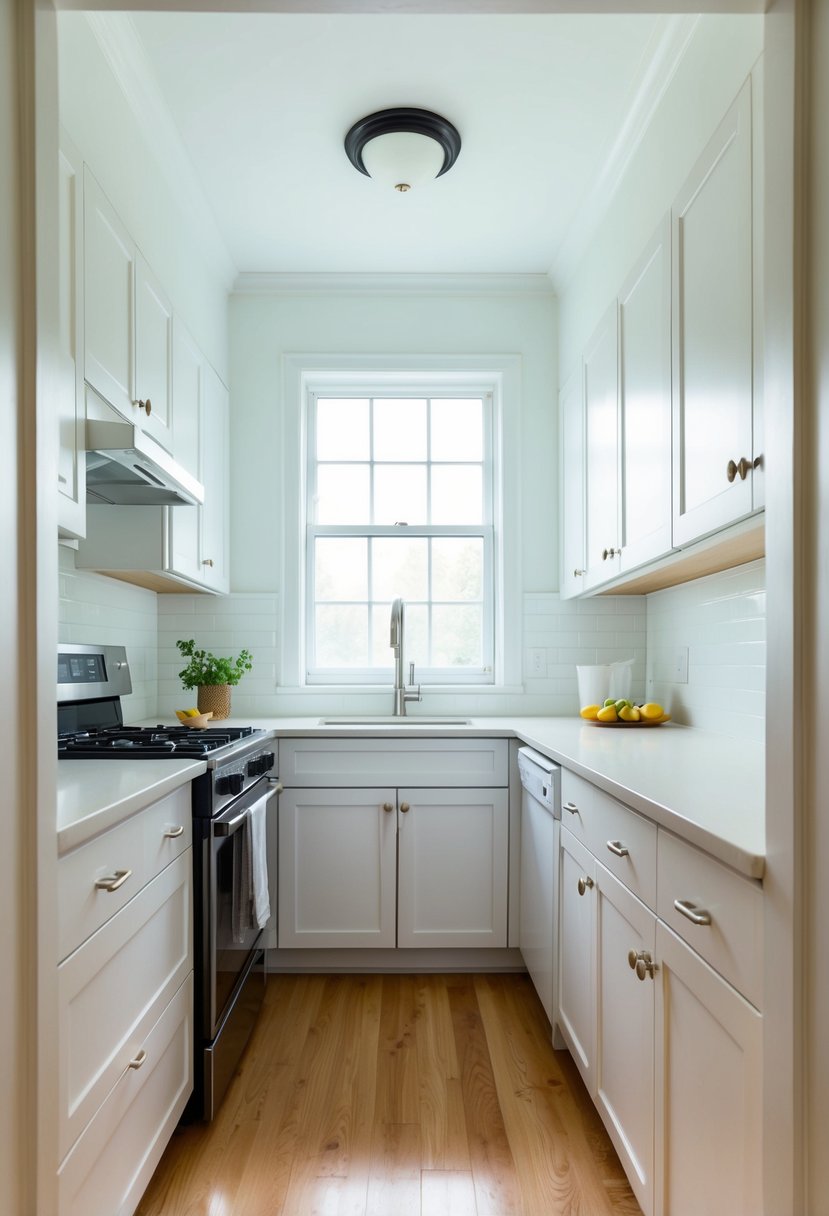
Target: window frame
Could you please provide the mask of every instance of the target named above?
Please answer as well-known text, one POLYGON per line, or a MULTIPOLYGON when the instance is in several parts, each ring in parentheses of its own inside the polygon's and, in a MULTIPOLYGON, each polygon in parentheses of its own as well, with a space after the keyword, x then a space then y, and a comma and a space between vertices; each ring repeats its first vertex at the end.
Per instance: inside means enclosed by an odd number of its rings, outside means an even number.
MULTIPOLYGON (((311 597, 306 595, 306 564, 310 546, 307 513, 312 401, 318 397, 489 396, 491 527, 490 551, 492 596, 486 611, 490 612, 493 644, 492 673, 481 671, 482 680, 466 678, 468 671, 459 672, 459 680, 445 680, 441 669, 440 684, 431 683, 427 670, 418 673, 432 692, 442 689, 455 693, 465 689, 477 693, 521 691, 520 627, 521 615, 520 540, 520 356, 408 356, 283 354, 282 359, 282 504, 283 508, 281 670, 280 688, 294 692, 377 692, 387 687, 387 682, 366 682, 367 671, 337 669, 335 682, 326 683, 324 668, 311 680, 306 659, 311 597)), ((470 528, 474 535, 481 535, 481 525, 448 527, 449 534, 458 535, 470 528)), ((401 535, 401 529, 388 525, 388 534, 401 535)), ((357 524, 357 535, 366 535, 366 529, 357 524)), ((418 535, 414 525, 405 535, 418 535)))

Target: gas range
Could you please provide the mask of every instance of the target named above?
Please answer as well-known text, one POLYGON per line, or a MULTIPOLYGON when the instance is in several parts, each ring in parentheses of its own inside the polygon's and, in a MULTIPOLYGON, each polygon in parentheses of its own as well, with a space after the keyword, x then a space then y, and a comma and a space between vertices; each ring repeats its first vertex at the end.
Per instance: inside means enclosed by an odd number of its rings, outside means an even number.
POLYGON ((265 732, 252 727, 237 727, 198 729, 160 724, 153 727, 139 727, 119 726, 67 731, 58 736, 58 755, 60 759, 121 759, 127 756, 132 759, 183 758, 199 758, 216 760, 214 753, 233 754, 238 742, 262 736, 265 732))
POLYGON ((266 731, 249 726, 217 726, 201 730, 180 725, 170 726, 133 727, 124 725, 120 697, 133 691, 125 648, 119 646, 60 644, 58 654, 58 758, 62 760, 85 760, 203 759, 209 771, 193 782, 193 815, 210 819, 226 808, 228 804, 274 770, 275 750, 266 731))

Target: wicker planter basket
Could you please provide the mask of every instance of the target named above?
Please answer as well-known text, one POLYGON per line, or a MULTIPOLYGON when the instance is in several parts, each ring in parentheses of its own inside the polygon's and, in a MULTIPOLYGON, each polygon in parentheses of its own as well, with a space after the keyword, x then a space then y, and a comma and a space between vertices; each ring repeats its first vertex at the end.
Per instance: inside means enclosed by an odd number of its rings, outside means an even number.
POLYGON ((214 721, 229 717, 231 712, 231 685, 215 685, 199 686, 197 705, 200 713, 212 712, 214 721))

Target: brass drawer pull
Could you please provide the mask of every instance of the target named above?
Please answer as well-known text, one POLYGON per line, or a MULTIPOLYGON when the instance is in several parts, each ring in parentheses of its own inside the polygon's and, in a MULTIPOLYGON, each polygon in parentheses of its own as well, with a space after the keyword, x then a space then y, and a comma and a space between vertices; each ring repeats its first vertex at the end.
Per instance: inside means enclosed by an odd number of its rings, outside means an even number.
POLYGON ((182 836, 185 830, 183 825, 179 825, 176 828, 165 831, 163 835, 165 839, 176 839, 182 836))
POLYGON ((577 805, 572 802, 567 802, 563 804, 563 809, 572 814, 578 814, 579 812, 577 805))
POLYGON ((116 891, 125 883, 132 873, 131 869, 117 870, 112 876, 99 879, 95 882, 95 889, 102 890, 110 893, 116 891))
POLYGON ((690 900, 674 900, 674 908, 677 911, 692 923, 698 926, 707 926, 712 924, 712 918, 710 912, 703 908, 699 908, 690 900))
POLYGON ((606 847, 610 852, 619 857, 625 857, 629 856, 629 849, 620 841, 612 841, 610 840, 606 842, 606 847))
POLYGON ((131 1060, 130 1060, 128 1065, 129 1069, 137 1070, 141 1068, 147 1059, 147 1053, 145 1049, 141 1049, 137 1055, 131 1060))

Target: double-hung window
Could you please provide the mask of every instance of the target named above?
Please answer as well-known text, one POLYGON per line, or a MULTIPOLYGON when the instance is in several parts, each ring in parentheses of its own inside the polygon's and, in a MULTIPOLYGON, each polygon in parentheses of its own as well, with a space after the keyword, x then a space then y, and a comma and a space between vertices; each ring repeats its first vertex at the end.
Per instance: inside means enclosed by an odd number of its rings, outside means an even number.
POLYGON ((439 684, 492 684, 494 676, 495 629, 493 403, 491 394, 418 386, 417 392, 382 393, 309 393, 306 438, 305 656, 307 684, 387 684, 393 669, 389 622, 392 601, 400 596, 406 605, 406 663, 416 663, 416 680, 439 684))

